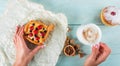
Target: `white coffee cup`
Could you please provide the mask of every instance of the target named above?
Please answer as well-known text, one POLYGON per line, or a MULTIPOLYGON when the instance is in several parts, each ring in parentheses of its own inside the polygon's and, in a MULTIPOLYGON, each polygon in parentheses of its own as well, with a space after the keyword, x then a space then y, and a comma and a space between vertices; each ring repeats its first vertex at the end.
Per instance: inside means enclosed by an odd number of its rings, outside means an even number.
POLYGON ((83 25, 79 26, 76 33, 78 40, 82 43, 86 45, 88 45, 92 46, 99 43, 101 40, 102 33, 101 30, 97 25, 93 24, 86 24, 88 25, 83 25))

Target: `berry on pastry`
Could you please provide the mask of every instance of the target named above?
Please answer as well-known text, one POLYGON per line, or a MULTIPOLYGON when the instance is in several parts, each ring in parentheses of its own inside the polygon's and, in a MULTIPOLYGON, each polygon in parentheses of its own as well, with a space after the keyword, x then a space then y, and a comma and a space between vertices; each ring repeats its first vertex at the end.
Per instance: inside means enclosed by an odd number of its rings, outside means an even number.
POLYGON ((54 25, 53 24, 47 25, 40 21, 36 20, 33 20, 29 21, 26 25, 25 23, 24 31, 24 35, 25 39, 26 39, 30 42, 37 45, 43 45, 43 44, 48 37, 51 31, 53 31, 54 27, 54 25))
POLYGON ((112 26, 119 25, 120 23, 120 9, 114 6, 107 6, 109 7, 105 7, 101 12, 101 15, 100 15, 102 23, 108 26, 112 26))

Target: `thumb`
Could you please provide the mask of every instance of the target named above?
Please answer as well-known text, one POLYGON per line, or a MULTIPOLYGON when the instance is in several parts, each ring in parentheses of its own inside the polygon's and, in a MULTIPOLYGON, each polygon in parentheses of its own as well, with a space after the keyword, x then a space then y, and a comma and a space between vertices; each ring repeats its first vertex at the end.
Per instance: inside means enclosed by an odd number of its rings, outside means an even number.
POLYGON ((33 56, 41 49, 45 47, 45 45, 41 45, 43 46, 38 46, 34 49, 32 51, 30 54, 32 56, 33 56))
POLYGON ((96 58, 99 53, 99 45, 97 44, 93 46, 92 49, 91 57, 94 57, 96 60, 96 58))

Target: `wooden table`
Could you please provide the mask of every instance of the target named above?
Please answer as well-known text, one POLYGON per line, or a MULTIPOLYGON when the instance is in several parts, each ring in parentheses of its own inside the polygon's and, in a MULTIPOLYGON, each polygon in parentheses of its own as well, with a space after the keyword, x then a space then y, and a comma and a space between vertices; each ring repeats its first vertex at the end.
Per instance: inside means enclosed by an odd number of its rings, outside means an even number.
MULTIPOLYGON (((65 14, 67 16, 69 25, 70 26, 72 30, 70 34, 71 34, 74 39, 76 39, 76 42, 79 43, 79 41, 75 38, 77 38, 76 35, 76 30, 80 25, 92 23, 96 24, 101 28, 102 32, 102 40, 100 41, 107 43, 107 45, 111 48, 112 52, 106 61, 100 65, 98 66, 120 66, 120 60, 119 62, 120 58, 120 26, 112 27, 108 27, 102 24, 99 16, 100 14, 101 9, 105 7, 110 5, 120 7, 120 0, 31 0, 31 1, 42 4, 43 6, 44 4, 45 9, 49 10, 53 12, 58 13, 60 12, 65 14)), ((87 54, 85 57, 81 58, 78 57, 80 56, 68 57, 67 57, 63 55, 60 56, 57 64, 55 65, 58 66, 83 66, 85 60, 87 56, 87 55, 91 53, 91 47, 89 46, 85 46, 87 45, 79 44, 81 45, 81 49, 87 54)), ((0 0, 0 16, 3 12, 5 7, 5 2, 6 4, 7 0, 0 0)))

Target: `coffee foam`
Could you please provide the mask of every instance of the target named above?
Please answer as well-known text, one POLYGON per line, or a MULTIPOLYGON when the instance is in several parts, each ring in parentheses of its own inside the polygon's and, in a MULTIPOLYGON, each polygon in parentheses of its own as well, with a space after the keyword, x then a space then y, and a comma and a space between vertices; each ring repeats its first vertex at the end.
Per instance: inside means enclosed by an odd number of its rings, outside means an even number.
POLYGON ((78 28, 76 34, 79 41, 84 44, 89 45, 94 45, 99 43, 101 39, 101 34, 102 34, 100 29, 97 25, 93 24, 86 24, 88 25, 83 25, 78 28), (84 34, 85 32, 86 31, 87 31, 88 29, 88 32, 86 34, 89 36, 86 36, 86 39, 84 34), (89 30, 90 30, 91 31, 89 31, 89 30), (96 34, 96 35, 95 36, 95 34, 96 34))

